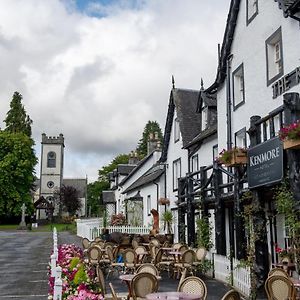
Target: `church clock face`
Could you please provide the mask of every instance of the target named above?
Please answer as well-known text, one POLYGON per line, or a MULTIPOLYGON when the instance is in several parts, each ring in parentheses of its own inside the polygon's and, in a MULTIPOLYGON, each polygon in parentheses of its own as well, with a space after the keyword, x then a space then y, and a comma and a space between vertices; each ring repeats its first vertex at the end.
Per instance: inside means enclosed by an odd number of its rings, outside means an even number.
POLYGON ((52 181, 48 181, 47 184, 48 189, 49 188, 53 188, 54 186, 54 182, 52 181))

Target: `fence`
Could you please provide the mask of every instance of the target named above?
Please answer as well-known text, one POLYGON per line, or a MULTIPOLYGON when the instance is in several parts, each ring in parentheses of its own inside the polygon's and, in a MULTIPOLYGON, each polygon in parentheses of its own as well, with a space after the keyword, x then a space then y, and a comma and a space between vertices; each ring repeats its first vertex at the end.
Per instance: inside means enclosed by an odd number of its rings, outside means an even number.
POLYGON ((250 294, 251 281, 250 276, 250 268, 248 267, 241 266, 240 261, 234 258, 230 262, 230 259, 225 256, 214 254, 211 256, 213 257, 214 271, 215 278, 221 281, 229 283, 235 288, 245 295, 245 296, 249 296, 250 294))
MULTIPOLYGON (((77 226, 77 235, 84 238, 84 237, 89 239, 90 240, 94 240, 94 239, 102 234, 103 224, 103 219, 99 218, 95 219, 78 219, 76 220, 77 226)), ((118 232, 132 234, 147 234, 151 231, 149 227, 141 226, 107 226, 109 227, 104 227, 110 232, 108 233, 114 232, 118 232)))

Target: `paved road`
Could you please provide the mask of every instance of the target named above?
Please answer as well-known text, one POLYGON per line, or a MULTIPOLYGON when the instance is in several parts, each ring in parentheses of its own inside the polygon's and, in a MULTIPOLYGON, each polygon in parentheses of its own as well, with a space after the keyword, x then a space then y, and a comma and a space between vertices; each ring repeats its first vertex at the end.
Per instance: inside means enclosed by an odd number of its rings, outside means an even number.
MULTIPOLYGON (((46 232, 12 231, 0 231, 0 300, 5 299, 20 299, 24 300, 47 299, 48 287, 48 281, 47 268, 51 252, 53 246, 52 233, 46 232)), ((79 239, 75 236, 68 233, 59 233, 58 240, 59 243, 74 243, 79 244, 79 239)))

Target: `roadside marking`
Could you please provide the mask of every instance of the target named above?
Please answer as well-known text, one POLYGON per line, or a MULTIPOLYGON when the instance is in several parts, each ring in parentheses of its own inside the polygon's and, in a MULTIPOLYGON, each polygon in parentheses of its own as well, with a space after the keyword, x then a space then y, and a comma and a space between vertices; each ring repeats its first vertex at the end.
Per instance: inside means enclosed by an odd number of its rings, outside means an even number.
POLYGON ((34 270, 31 272, 38 273, 43 273, 47 270, 34 270))
POLYGON ((31 281, 28 282, 32 283, 43 282, 48 282, 48 280, 35 280, 31 281))

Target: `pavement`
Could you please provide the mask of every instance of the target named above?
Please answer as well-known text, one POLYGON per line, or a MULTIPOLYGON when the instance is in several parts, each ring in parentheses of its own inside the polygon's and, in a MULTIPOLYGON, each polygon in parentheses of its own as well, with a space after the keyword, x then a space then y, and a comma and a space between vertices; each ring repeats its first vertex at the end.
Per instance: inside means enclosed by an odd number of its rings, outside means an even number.
MULTIPOLYGON (((47 299, 48 285, 48 281, 47 268, 53 244, 51 232, 15 231, 0 231, 0 239, 1 243, 0 254, 0 300, 20 299, 24 300, 47 299)), ((230 286, 210 278, 202 277, 207 286, 208 292, 207 300, 220 300, 225 293, 230 289, 230 286)), ((159 291, 176 291, 178 284, 178 280, 168 278, 167 274, 163 274, 159 284, 159 291)), ((58 232, 58 243, 75 244, 81 246, 81 239, 78 237, 68 232, 58 232)), ((127 292, 127 286, 118 278, 117 274, 113 274, 107 281, 107 289, 109 293, 108 283, 112 282, 114 287, 117 292, 127 292)))

